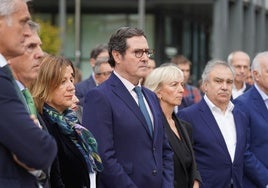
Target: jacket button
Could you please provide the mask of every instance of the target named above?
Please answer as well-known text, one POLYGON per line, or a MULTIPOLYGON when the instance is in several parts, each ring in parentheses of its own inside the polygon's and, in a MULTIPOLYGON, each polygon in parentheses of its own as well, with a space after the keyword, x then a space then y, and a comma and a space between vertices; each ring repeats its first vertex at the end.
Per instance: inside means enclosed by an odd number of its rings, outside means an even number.
POLYGON ((157 170, 154 169, 152 172, 152 173, 155 177, 157 174, 157 170))

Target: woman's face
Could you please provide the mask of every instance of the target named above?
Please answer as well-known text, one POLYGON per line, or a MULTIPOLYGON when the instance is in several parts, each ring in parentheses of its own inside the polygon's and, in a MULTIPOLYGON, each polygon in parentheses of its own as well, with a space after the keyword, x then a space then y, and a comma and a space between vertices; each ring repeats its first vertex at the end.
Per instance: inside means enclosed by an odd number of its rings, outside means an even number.
POLYGON ((179 76, 177 80, 170 81, 170 82, 163 82, 158 92, 157 93, 158 98, 159 98, 161 103, 166 103, 166 105, 174 107, 181 104, 181 101, 183 97, 183 92, 184 90, 183 85, 184 87, 183 77, 181 76, 179 76))
POLYGON ((52 99, 48 102, 47 103, 54 108, 60 113, 61 113, 68 108, 73 104, 73 99, 75 91, 74 82, 74 76, 73 78, 74 73, 72 68, 71 66, 67 66, 66 69, 65 73, 60 84, 54 91, 52 94, 52 99))

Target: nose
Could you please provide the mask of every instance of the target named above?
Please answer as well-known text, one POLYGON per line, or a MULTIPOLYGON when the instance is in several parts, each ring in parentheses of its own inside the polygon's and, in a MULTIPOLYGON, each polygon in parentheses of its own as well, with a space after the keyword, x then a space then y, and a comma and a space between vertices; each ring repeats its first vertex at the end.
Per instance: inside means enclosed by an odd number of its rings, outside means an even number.
POLYGON ((221 86, 221 89, 226 90, 227 88, 227 83, 225 82, 223 82, 221 86))
POLYGON ((68 83, 67 89, 70 91, 75 91, 75 87, 73 81, 69 80, 68 83))
POLYGON ((36 47, 38 48, 36 54, 35 53, 35 58, 38 59, 42 58, 44 55, 44 53, 41 47, 40 46, 36 47))

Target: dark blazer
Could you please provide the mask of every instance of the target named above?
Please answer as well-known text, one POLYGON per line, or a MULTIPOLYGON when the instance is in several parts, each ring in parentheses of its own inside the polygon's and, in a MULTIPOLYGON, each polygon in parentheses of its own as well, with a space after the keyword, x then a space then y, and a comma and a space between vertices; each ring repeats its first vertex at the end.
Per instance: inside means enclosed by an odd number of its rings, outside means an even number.
POLYGON ((252 88, 245 93, 234 100, 235 105, 245 113, 250 122, 247 131, 248 129, 247 149, 245 155, 245 173, 244 188, 252 188, 265 187, 268 183, 268 111, 264 102, 261 96, 254 85, 252 88))
POLYGON ((236 130, 237 141, 234 161, 232 162, 225 142, 217 123, 211 111, 206 103, 203 98, 200 102, 184 109, 178 112, 179 117, 184 120, 188 122, 192 125, 193 134, 194 148, 197 165, 202 178, 202 182, 201 187, 206 188, 211 188, 220 187, 225 188, 230 187, 231 181, 234 188, 243 188, 242 180, 243 176, 243 159, 246 143, 246 126, 248 122, 245 116, 242 112, 235 108, 233 109, 233 113, 236 130))
POLYGON ((99 152, 104 164, 104 170, 99 177, 99 188, 124 188, 128 187, 135 188, 143 188, 147 187, 158 188, 168 188, 173 187, 173 154, 165 134, 162 111, 157 98, 153 92, 145 88, 141 88, 147 100, 153 115, 153 120, 154 130, 153 137, 150 135, 146 121, 142 113, 137 104, 129 92, 117 76, 113 73, 106 81, 99 86, 89 91, 85 100, 83 116, 83 125, 91 131, 97 140, 99 148, 99 152))
POLYGON ((194 180, 199 180, 197 181, 201 182, 201 177, 199 171, 197 170, 197 166, 195 160, 194 153, 192 145, 192 134, 191 125, 186 122, 179 119, 173 113, 172 117, 174 121, 175 120, 176 127, 180 135, 182 140, 184 141, 188 148, 190 152, 190 154, 192 158, 192 163, 190 173, 188 170, 185 164, 180 160, 183 158, 182 155, 187 155, 180 150, 177 146, 178 139, 172 139, 174 138, 173 134, 174 134, 169 125, 166 119, 167 118, 164 118, 167 136, 172 149, 173 149, 174 155, 173 160, 174 158, 174 188, 192 188, 194 180))
POLYGON ((59 126, 51 121, 46 115, 42 116, 42 117, 50 134, 53 135, 57 143, 58 148, 58 152, 57 157, 53 163, 52 168, 51 166, 50 176, 51 188, 59 188, 63 187, 68 188, 89 188, 90 186, 89 172, 84 157, 69 137, 61 133, 59 126))
POLYGON ((83 106, 86 94, 87 94, 89 90, 97 86, 95 81, 93 77, 93 76, 92 74, 89 78, 76 84, 75 87, 75 94, 79 100, 79 104, 82 106, 83 106))
POLYGON ((11 153, 15 154, 20 161, 30 167, 37 169, 45 169, 49 167, 54 159, 57 151, 55 140, 47 133, 39 128, 31 119, 24 105, 19 98, 13 81, 14 79, 5 68, 0 68, 0 112, 1 116, 0 125, 0 187, 9 188, 30 188, 37 187, 35 177, 26 170, 15 163, 11 153))

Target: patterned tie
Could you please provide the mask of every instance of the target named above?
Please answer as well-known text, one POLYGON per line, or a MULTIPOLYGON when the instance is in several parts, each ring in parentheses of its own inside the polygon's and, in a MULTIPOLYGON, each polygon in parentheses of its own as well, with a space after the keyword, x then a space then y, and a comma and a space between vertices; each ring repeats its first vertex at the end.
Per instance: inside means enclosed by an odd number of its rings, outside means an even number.
POLYGON ((153 128, 151 120, 147 109, 144 101, 142 91, 140 86, 136 86, 134 89, 134 90, 136 93, 138 97, 138 101, 139 107, 144 116, 146 120, 147 125, 151 136, 152 136, 153 132, 153 128))
POLYGON ((26 87, 23 91, 22 89, 22 92, 26 100, 28 108, 29 108, 30 114, 36 115, 34 116, 37 117, 37 113, 33 99, 31 94, 27 88, 26 87))

